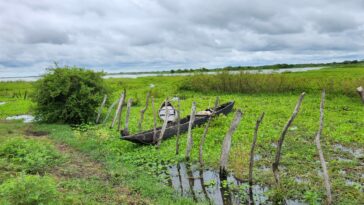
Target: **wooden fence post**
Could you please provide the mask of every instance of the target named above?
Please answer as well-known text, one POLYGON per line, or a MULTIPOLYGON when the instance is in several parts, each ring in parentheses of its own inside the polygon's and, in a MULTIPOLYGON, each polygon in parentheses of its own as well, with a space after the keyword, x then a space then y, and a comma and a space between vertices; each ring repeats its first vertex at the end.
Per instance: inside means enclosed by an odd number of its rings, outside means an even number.
POLYGON ((180 105, 180 98, 178 97, 177 113, 177 129, 176 144, 176 155, 180 154, 179 153, 179 147, 180 131, 180 117, 181 113, 180 110, 181 112, 180 108, 181 110, 180 105))
POLYGON ((357 89, 357 91, 360 96, 363 103, 364 103, 364 88, 361 86, 360 85, 357 89))
POLYGON ((251 147, 250 155, 249 172, 249 185, 252 186, 253 184, 253 174, 254 156, 254 152, 257 140, 258 134, 258 130, 261 123, 264 117, 265 113, 263 112, 256 122, 256 126, 255 127, 253 141, 251 147))
POLYGON ((227 169, 229 154, 231 146, 231 140, 232 136, 236 129, 242 118, 242 111, 239 109, 238 109, 235 114, 235 116, 232 122, 228 131, 225 136, 223 143, 220 161, 220 175, 225 176, 226 176, 227 172, 227 169))
POLYGON ((164 134, 168 124, 169 112, 169 110, 167 106, 168 100, 167 98, 165 101, 165 108, 166 106, 165 113, 166 111, 165 116, 164 122, 161 129, 160 135, 157 142, 157 148, 159 149, 161 142, 163 139, 164 134))
POLYGON ((155 100, 153 96, 152 97, 152 103, 153 119, 153 142, 155 143, 157 139, 157 128, 156 130, 157 126, 157 120, 156 113, 155 104, 155 100))
POLYGON ((105 104, 107 99, 107 95, 105 94, 102 102, 99 108, 98 113, 96 120, 96 125, 98 123, 102 112, 102 110, 105 104))
POLYGON ((123 91, 120 96, 118 104, 113 120, 111 125, 110 128, 113 128, 119 115, 120 109, 121 109, 125 94, 123 91))
POLYGON ((196 108, 196 103, 194 102, 193 101, 192 105, 190 118, 188 130, 187 140, 186 155, 185 157, 187 161, 190 159, 190 156, 193 144, 192 131, 193 126, 195 118, 196 108))
POLYGON ((138 123, 138 127, 139 131, 142 131, 142 125, 144 118, 144 114, 146 111, 148 107, 149 101, 149 99, 151 95, 151 91, 148 91, 146 101, 145 107, 140 111, 141 117, 140 115, 140 119, 138 123))
POLYGON ((119 110, 118 117, 118 126, 117 130, 120 131, 121 129, 121 122, 122 114, 123 106, 125 103, 126 95, 126 91, 124 88, 124 94, 122 99, 121 106, 119 110))
POLYGON ((212 111, 211 115, 210 115, 207 123, 204 130, 203 135, 200 142, 199 149, 199 161, 201 166, 205 165, 204 164, 203 159, 203 145, 204 145, 210 123, 212 119, 212 118, 215 114, 215 112, 218 106, 219 101, 219 97, 216 97, 216 98, 213 110, 212 111))
POLYGON ((291 125, 298 113, 304 97, 305 95, 304 91, 300 96, 298 101, 292 114, 288 121, 283 129, 283 130, 278 141, 277 149, 276 152, 275 161, 272 165, 272 168, 276 183, 279 184, 279 170, 278 168, 280 160, 281 155, 281 151, 284 139, 285 139, 285 136, 290 125, 291 125))
POLYGON ((108 109, 107 114, 102 123, 105 124, 103 123, 107 123, 106 122, 109 117, 112 110, 115 106, 117 104, 118 100, 114 101, 108 109))
POLYGON ((325 188, 326 188, 327 202, 328 205, 332 204, 331 186, 330 183, 329 177, 326 164, 320 142, 320 138, 323 130, 324 114, 325 93, 325 90, 322 91, 322 96, 320 106, 320 120, 319 129, 317 133, 315 138, 316 146, 318 151, 321 164, 323 172, 325 188))
POLYGON ((130 111, 132 104, 133 99, 131 98, 130 97, 127 103, 127 107, 126 116, 124 130, 122 131, 122 135, 124 136, 128 136, 129 134, 129 123, 130 111))

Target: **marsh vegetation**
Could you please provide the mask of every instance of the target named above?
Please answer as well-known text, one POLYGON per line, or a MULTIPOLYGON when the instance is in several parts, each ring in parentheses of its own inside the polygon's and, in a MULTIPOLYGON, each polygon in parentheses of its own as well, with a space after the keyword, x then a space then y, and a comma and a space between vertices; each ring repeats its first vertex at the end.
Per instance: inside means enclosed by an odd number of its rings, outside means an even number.
MULTIPOLYGON (((149 77, 134 79, 106 79, 105 83, 110 91, 105 106, 102 110, 101 119, 105 118, 109 106, 118 100, 122 91, 126 90, 126 99, 133 98, 130 110, 129 129, 130 134, 139 132, 140 111, 145 107, 145 102, 148 91, 153 96, 157 106, 167 98, 179 97, 181 104, 181 117, 190 114, 192 102, 196 102, 197 111, 212 107, 216 96, 220 96, 220 102, 235 100, 235 109, 242 109, 244 116, 232 137, 228 169, 234 177, 233 182, 210 179, 201 184, 196 173, 200 170, 198 149, 205 127, 196 127, 192 132, 194 142, 189 162, 185 162, 184 150, 186 149, 187 133, 180 136, 180 153, 175 155, 176 143, 175 138, 163 141, 158 150, 153 146, 141 146, 120 140, 120 134, 116 128, 110 129, 112 116, 105 123, 97 124, 93 123, 97 115, 97 108, 90 116, 90 123, 74 125, 37 123, 25 124, 19 121, 5 121, 6 117, 23 114, 34 114, 36 104, 31 100, 36 94, 34 83, 28 82, 12 82, 0 83, 0 101, 6 103, 0 106, 0 156, 0 176, 1 202, 13 204, 15 197, 22 195, 24 203, 37 199, 38 203, 50 200, 46 196, 59 199, 59 203, 86 203, 113 204, 117 203, 178 204, 219 203, 214 194, 193 193, 199 187, 208 189, 212 192, 229 187, 233 194, 230 199, 243 203, 249 200, 248 191, 249 159, 255 124, 261 113, 265 112, 264 120, 260 126, 255 151, 255 162, 253 170, 253 181, 256 193, 254 200, 256 204, 277 203, 284 199, 293 203, 322 204, 326 198, 319 158, 314 140, 319 125, 321 89, 326 88, 325 124, 321 138, 322 146, 330 175, 334 204, 360 204, 364 202, 363 187, 364 157, 363 153, 364 141, 364 108, 354 88, 364 84, 364 65, 342 65, 304 73, 262 74, 232 74, 222 73, 215 76, 200 74, 189 77, 180 76, 166 77, 149 77), (275 186, 271 165, 273 161, 279 136, 297 101, 298 96, 304 90, 306 94, 300 112, 288 131, 282 150, 282 156, 280 168, 281 180, 279 187, 275 186), (188 178, 182 182, 182 190, 177 182, 178 165, 184 166, 182 175, 188 178), (33 187, 36 193, 24 194, 15 187, 33 187), (42 131, 48 134, 41 136, 27 135, 29 128, 35 132, 42 131), (74 159, 79 156, 83 158, 80 162, 74 159), (40 187, 35 185, 43 183, 48 184, 40 187), (187 173, 187 167, 191 168, 191 172, 187 173), (193 179, 188 179, 192 172, 193 179), (50 186, 45 190, 41 187, 50 186), (25 91, 28 97, 24 99, 25 91), (21 93, 21 97, 14 93, 21 93)), ((210 175, 218 169, 222 143, 234 115, 230 114, 212 119, 205 141, 203 159, 205 172, 210 175)), ((153 112, 150 106, 144 113, 143 130, 153 128, 153 112)), ((96 109, 101 103, 103 94, 98 97, 96 109)), ((126 118, 125 108, 121 115, 121 121, 126 118)), ((163 122, 158 120, 157 125, 161 126, 163 122)))

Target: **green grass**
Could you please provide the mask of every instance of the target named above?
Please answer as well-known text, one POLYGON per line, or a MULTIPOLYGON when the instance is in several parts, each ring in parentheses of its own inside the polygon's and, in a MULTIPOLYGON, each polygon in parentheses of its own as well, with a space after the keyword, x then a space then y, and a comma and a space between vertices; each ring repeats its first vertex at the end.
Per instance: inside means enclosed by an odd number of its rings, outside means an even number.
POLYGON ((311 93, 326 89, 329 93, 342 95, 343 94, 350 96, 356 96, 356 87, 364 84, 364 65, 360 66, 343 66, 331 67, 313 71, 305 72, 289 72, 281 74, 254 74, 242 72, 237 74, 226 72, 220 72, 215 75, 210 75, 202 73, 190 77, 181 87, 181 89, 205 92, 236 93, 280 93, 303 92, 303 91, 311 93))
MULTIPOLYGON (((320 166, 316 148, 314 142, 314 137, 319 125, 319 119, 320 87, 317 83, 323 79, 334 79, 334 82, 347 83, 347 86, 334 85, 332 90, 328 89, 325 110, 325 122, 322 143, 330 174, 335 204, 360 204, 364 202, 362 174, 364 170, 361 159, 355 157, 346 152, 335 149, 334 145, 339 144, 356 150, 364 148, 364 133, 360 131, 364 125, 364 111, 363 106, 355 92, 356 82, 362 82, 363 68, 351 65, 301 73, 287 73, 283 75, 290 79, 306 79, 307 85, 301 82, 297 88, 286 92, 261 92, 250 93, 231 90, 227 93, 217 89, 207 89, 202 92, 180 89, 182 87, 186 88, 187 77, 152 77, 133 79, 108 79, 107 82, 113 92, 108 101, 108 106, 117 99, 123 89, 127 88, 127 98, 132 97, 135 102, 131 110, 130 129, 131 133, 138 133, 137 125, 140 115, 140 111, 144 105, 146 93, 150 90, 151 83, 155 86, 152 91, 157 107, 166 97, 181 96, 182 117, 188 115, 193 101, 197 102, 197 110, 201 110, 212 106, 216 95, 220 96, 221 102, 232 100, 236 102, 235 109, 240 108, 244 111, 243 119, 232 139, 232 149, 230 155, 229 168, 238 178, 246 179, 248 172, 249 151, 252 140, 255 122, 261 112, 265 111, 266 115, 260 129, 256 151, 262 159, 255 162, 254 179, 257 183, 272 186, 268 194, 272 196, 280 195, 286 198, 297 198, 311 202, 323 202, 325 195, 322 178, 319 174, 320 166), (276 143, 282 129, 292 112, 301 91, 307 91, 301 110, 288 133, 283 148, 281 173, 282 187, 278 189, 274 188, 272 172, 259 169, 259 167, 271 167, 275 152, 272 143, 276 143), (296 177, 300 178, 304 182, 297 182, 296 177), (355 184, 347 184, 348 179, 355 184), (339 159, 341 158, 349 159, 350 161, 339 159), (310 90, 302 89, 306 87, 310 90)), ((65 125, 38 125, 37 129, 50 131, 52 140, 66 143, 97 160, 101 162, 107 167, 107 171, 116 180, 120 180, 141 195, 156 204, 169 204, 173 202, 177 204, 193 203, 191 199, 182 198, 163 183, 167 174, 166 165, 173 164, 183 160, 186 144, 186 134, 181 135, 181 155, 175 156, 175 138, 163 142, 159 150, 151 146, 139 146, 119 139, 118 131, 108 129, 111 122, 111 117, 105 125, 83 125, 73 129, 65 125)), ((233 114, 226 116, 221 116, 213 120, 204 147, 204 160, 207 166, 217 168, 223 139, 232 119, 233 114)), ((192 161, 197 163, 198 155, 198 146, 204 127, 199 127, 193 130, 194 145, 192 153, 192 161)), ((145 114, 143 129, 152 128, 153 117, 150 106, 145 114)), ((3 121, 0 125, 0 134, 4 133, 9 137, 17 134, 8 130, 18 130, 17 125, 10 129, 3 121)), ((75 180, 64 183, 72 187, 80 183, 89 183, 89 181, 79 181, 75 180)), ((23 102, 29 106, 24 112, 31 112, 31 103, 28 99, 23 102)), ((84 186, 79 186, 79 193, 86 191, 84 186)), ((107 187, 100 189, 102 194, 107 194, 107 187)), ((16 111, 18 104, 9 104, 16 111)), ((103 112, 105 117, 106 107, 103 112)), ((0 105, 0 110, 4 110, 0 105)), ((3 118, 8 114, 3 114, 3 118)))

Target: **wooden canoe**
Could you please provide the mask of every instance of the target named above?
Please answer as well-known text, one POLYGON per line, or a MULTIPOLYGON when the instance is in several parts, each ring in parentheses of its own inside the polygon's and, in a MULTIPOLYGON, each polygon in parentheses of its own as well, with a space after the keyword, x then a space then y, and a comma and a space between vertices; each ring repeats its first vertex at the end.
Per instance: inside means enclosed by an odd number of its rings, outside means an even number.
MULTIPOLYGON (((121 133, 121 139, 133 142, 133 143, 144 144, 154 144, 156 143, 154 139, 153 140, 154 133, 153 129, 147 131, 139 133, 134 135, 124 136, 121 133)), ((168 124, 163 137, 163 140, 170 138, 176 135, 177 133, 177 122, 170 122, 168 124)), ((222 114, 226 115, 231 112, 234 105, 234 101, 233 101, 226 103, 219 106, 216 110, 215 116, 222 114)), ((207 114, 196 114, 195 120, 193 124, 193 127, 199 126, 203 124, 208 121, 209 115, 207 114)), ((190 116, 188 116, 180 120, 180 133, 183 133, 188 131, 190 116)), ((156 137, 159 137, 161 131, 161 127, 157 127, 156 137)), ((205 111, 209 111, 208 109, 205 111)))

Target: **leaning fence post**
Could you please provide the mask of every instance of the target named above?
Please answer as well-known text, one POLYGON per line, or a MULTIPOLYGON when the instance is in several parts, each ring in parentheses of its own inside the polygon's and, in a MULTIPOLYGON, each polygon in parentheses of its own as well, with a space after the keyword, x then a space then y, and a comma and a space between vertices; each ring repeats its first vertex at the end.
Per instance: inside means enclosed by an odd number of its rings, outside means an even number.
POLYGON ((107 99, 107 95, 105 94, 102 102, 99 108, 98 113, 96 120, 96 125, 98 123, 102 112, 102 110, 105 104, 107 99))
POLYGON ((179 146, 180 130, 180 113, 181 115, 180 108, 180 98, 178 97, 177 113, 177 129, 176 144, 176 155, 180 154, 179 153, 179 146))
POLYGON ((204 130, 203 135, 200 142, 199 149, 199 161, 202 167, 204 165, 203 158, 203 145, 204 145, 208 130, 208 129, 210 125, 211 120, 215 113, 218 106, 219 101, 219 97, 216 97, 216 98, 215 102, 214 107, 211 114, 210 115, 207 123, 204 130))
POLYGON ((361 86, 360 85, 357 89, 357 91, 360 96, 363 103, 364 103, 364 88, 361 86))
POLYGON ((194 124, 196 109, 196 103, 194 102, 193 101, 192 105, 190 118, 188 130, 187 140, 186 155, 185 157, 187 161, 190 159, 190 156, 193 144, 192 131, 193 126, 194 124))
POLYGON ((126 91, 124 88, 124 93, 121 105, 119 112, 118 119, 118 130, 119 132, 121 128, 121 124, 122 112, 123 106, 125 103, 126 95, 126 91))
POLYGON ((118 119, 119 115, 119 113, 121 109, 123 102, 125 94, 125 89, 124 92, 121 93, 118 104, 113 120, 111 125, 110 128, 113 128, 115 124, 117 119, 118 119))
POLYGON ((131 98, 130 97, 127 103, 127 107, 126 116, 124 130, 122 131, 122 135, 125 136, 129 135, 129 123, 130 111, 132 104, 133 99, 131 98))
POLYGON ((279 170, 278 168, 280 160, 281 154, 281 150, 285 136, 290 125, 291 125, 298 113, 304 97, 305 95, 304 91, 300 96, 295 108, 291 116, 283 129, 283 130, 278 141, 278 142, 275 159, 274 163, 272 164, 272 168, 276 183, 278 184, 279 182, 279 170))
POLYGON ((232 136, 241 120, 242 116, 242 111, 239 109, 238 109, 235 114, 235 116, 232 122, 228 131, 225 136, 223 143, 220 161, 220 175, 225 176, 226 176, 227 172, 227 169, 229 154, 231 146, 231 140, 232 136))
POLYGON ((255 127, 253 141, 251 147, 250 155, 249 172, 249 185, 252 186, 253 184, 253 174, 254 156, 254 152, 258 135, 258 130, 261 123, 264 117, 265 113, 263 112, 256 122, 256 126, 255 127))
POLYGON ((140 115, 140 119, 138 123, 138 127, 139 131, 142 131, 142 125, 144 118, 144 114, 146 111, 148 107, 149 101, 149 100, 151 93, 152 92, 148 91, 146 99, 146 103, 144 108, 140 111, 141 117, 140 115))
POLYGON ((157 148, 159 148, 162 140, 163 140, 164 134, 168 124, 169 112, 168 105, 167 107, 168 99, 166 99, 165 102, 165 117, 164 122, 161 129, 160 135, 157 142, 157 148))
POLYGON ((152 97, 152 103, 153 119, 153 143, 155 143, 157 139, 157 120, 156 113, 155 104, 155 100, 153 96, 152 97))
POLYGON ((328 205, 332 204, 331 186, 330 183, 329 177, 326 164, 320 142, 320 138, 323 130, 324 116, 324 112, 325 94, 325 90, 322 91, 322 96, 320 106, 320 119, 319 130, 316 135, 315 139, 316 145, 318 151, 321 164, 323 172, 325 188, 326 188, 327 202, 328 205))
POLYGON ((108 109, 107 114, 103 121, 103 124, 106 122, 109 117, 112 110, 115 106, 118 101, 117 99, 116 101, 114 101, 108 109))

